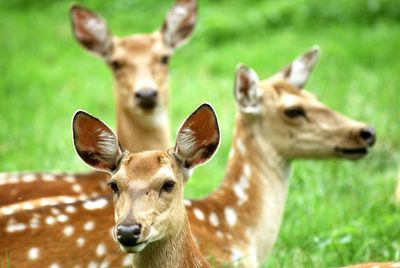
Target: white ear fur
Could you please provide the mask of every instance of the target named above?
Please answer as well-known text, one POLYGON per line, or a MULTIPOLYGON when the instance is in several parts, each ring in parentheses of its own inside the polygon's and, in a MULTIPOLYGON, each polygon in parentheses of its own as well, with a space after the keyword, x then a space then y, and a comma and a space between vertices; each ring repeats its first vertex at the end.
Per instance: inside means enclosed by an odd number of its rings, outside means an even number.
POLYGON ((261 90, 259 87, 259 80, 258 76, 254 70, 243 65, 239 65, 237 68, 235 80, 234 93, 239 109, 243 113, 252 114, 256 114, 260 113, 261 109, 260 102, 260 98, 262 94, 261 90))
POLYGON ((307 82, 311 73, 320 54, 320 50, 318 46, 313 46, 309 51, 295 59, 292 63, 290 69, 289 74, 287 78, 288 82, 295 86, 299 88, 303 88, 307 82))

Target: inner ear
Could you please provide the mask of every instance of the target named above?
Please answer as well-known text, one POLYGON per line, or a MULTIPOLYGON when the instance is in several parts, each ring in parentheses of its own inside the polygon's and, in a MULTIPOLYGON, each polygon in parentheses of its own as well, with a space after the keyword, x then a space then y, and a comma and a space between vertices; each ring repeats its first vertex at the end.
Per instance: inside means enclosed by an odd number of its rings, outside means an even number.
POLYGON ((255 71, 250 68, 243 65, 240 65, 237 69, 235 79, 234 94, 238 105, 241 112, 247 113, 251 113, 255 114, 260 112, 261 91, 259 87, 259 79, 255 71))
POLYGON ((86 49, 90 52, 98 56, 105 57, 111 52, 112 46, 112 39, 111 34, 107 27, 105 20, 95 13, 86 8, 79 5, 73 5, 70 10, 70 16, 72 25, 72 29, 75 37, 80 44, 86 49))
POLYGON ((217 149, 220 141, 220 133, 217 118, 213 109, 209 104, 203 104, 190 115, 184 122, 178 131, 175 149, 175 154, 182 162, 185 168, 192 168, 209 160, 213 155, 217 149))
POLYGON ((122 156, 123 156, 123 150, 119 143, 115 134, 107 125, 98 119, 82 111, 75 112, 73 119, 73 139, 75 148, 78 155, 85 163, 94 168, 112 173, 117 169, 122 156))

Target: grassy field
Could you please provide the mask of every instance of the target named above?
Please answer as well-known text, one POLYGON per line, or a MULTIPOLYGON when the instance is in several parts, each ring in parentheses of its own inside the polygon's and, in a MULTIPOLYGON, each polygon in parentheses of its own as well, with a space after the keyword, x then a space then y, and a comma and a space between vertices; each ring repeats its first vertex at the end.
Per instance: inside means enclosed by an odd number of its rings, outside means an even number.
MULTIPOLYGON (((295 163, 281 233, 269 261, 262 267, 333 267, 353 263, 371 261, 400 260, 400 209, 395 206, 393 196, 400 159, 400 89, 400 62, 399 58, 400 38, 400 5, 398 1, 310 1, 239 1, 200 1, 198 26, 191 41, 177 52, 171 62, 171 128, 174 132, 184 118, 203 101, 212 102, 219 116, 222 134, 222 144, 216 156, 209 164, 196 170, 186 193, 191 198, 204 196, 218 185, 223 175, 231 140, 234 113, 236 109, 232 94, 234 69, 239 61, 252 66, 264 79, 316 43, 322 48, 321 58, 307 87, 325 103, 344 114, 369 123, 377 129, 378 142, 367 158, 354 162, 337 160, 323 161, 299 161, 295 163)), ((75 109, 84 109, 115 126, 111 76, 104 63, 83 51, 72 37, 68 14, 69 1, 41 1, 16 0, 0 2, 0 171, 87 170, 74 154, 71 141, 70 120, 75 109)), ((127 0, 107 1, 93 0, 82 3, 102 13, 114 34, 122 36, 138 32, 150 32, 160 27, 171 1, 127 0)))

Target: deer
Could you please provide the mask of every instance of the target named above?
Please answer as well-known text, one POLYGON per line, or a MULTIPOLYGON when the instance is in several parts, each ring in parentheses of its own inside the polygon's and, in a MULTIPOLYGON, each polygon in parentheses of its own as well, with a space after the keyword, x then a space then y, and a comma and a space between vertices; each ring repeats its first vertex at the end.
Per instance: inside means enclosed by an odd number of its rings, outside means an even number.
MULTIPOLYGON (((330 109, 304 88, 319 56, 319 47, 313 47, 280 71, 261 82, 255 71, 243 65, 238 67, 235 76, 234 94, 238 110, 235 122, 233 138, 225 175, 219 188, 201 200, 184 200, 192 233, 200 251, 214 267, 234 265, 246 267, 256 267, 265 261, 272 249, 278 235, 288 189, 292 161, 299 159, 317 159, 338 158, 355 160, 366 156, 376 140, 375 130, 367 125, 344 116, 330 109)), ((30 225, 33 215, 43 218, 58 216, 51 213, 52 206, 39 209, 33 209, 29 212, 22 209, 14 210, 7 208, 0 209, 0 220, 5 230, 1 233, 0 248, 5 248, 9 241, 13 241, 13 248, 9 248, 10 253, 23 246, 25 252, 36 244, 41 245, 41 241, 30 244, 17 242, 19 233, 30 232, 42 233, 48 224, 31 231, 30 225), (14 232, 6 232, 8 224, 14 232)), ((85 244, 88 249, 80 259, 86 263, 93 261, 100 263, 105 261, 113 266, 121 265, 126 258, 113 244, 111 237, 96 237, 79 229, 84 223, 77 223, 74 234, 64 238, 75 247, 81 237, 89 242, 85 244), (96 247, 102 243, 107 249, 107 257, 96 254, 96 247)), ((109 197, 91 199, 98 216, 92 218, 92 211, 87 209, 78 210, 82 218, 95 224, 98 233, 108 233, 112 225, 112 218, 105 216, 113 213, 109 197)), ((74 257, 73 253, 63 251, 63 241, 46 241, 54 259, 60 260, 72 267, 72 263, 65 261, 74 257)), ((81 208, 86 202, 78 200, 74 203, 64 203, 54 208, 68 216, 66 208, 81 208)), ((65 224, 56 220, 50 228, 61 230, 65 228, 65 224)), ((25 255, 20 264, 30 263, 25 255)))
MULTIPOLYGON (((220 140, 220 133, 216 115, 210 104, 202 104, 183 122, 177 133, 176 146, 164 151, 146 151, 133 153, 124 149, 116 135, 105 123, 83 111, 78 111, 73 118, 73 139, 76 152, 85 163, 99 171, 110 173, 110 178, 108 184, 113 193, 114 210, 107 200, 96 207, 110 207, 111 215, 97 214, 95 209, 91 209, 93 218, 82 218, 81 209, 88 205, 87 200, 65 220, 66 225, 63 229, 64 235, 70 236, 79 228, 91 232, 94 237, 103 237, 109 233, 93 232, 102 224, 102 220, 97 224, 92 223, 95 218, 114 215, 115 223, 110 231, 114 239, 123 251, 131 254, 133 266, 138 268, 147 267, 210 267, 193 240, 183 200, 183 189, 194 168, 209 161, 217 150, 220 140)), ((43 248, 19 248, 31 259, 30 266, 37 267, 73 267, 77 266, 106 267, 110 264, 106 261, 99 263, 94 262, 82 263, 80 259, 85 254, 80 247, 90 242, 89 238, 79 237, 76 241, 65 241, 69 251, 74 251, 75 258, 57 259, 52 254, 51 249, 45 253, 43 248), (47 263, 50 259, 54 263, 47 263)), ((43 243, 54 230, 46 228, 39 233, 31 229, 33 235, 43 243)), ((94 251, 100 257, 108 254, 104 243, 99 243, 94 251)), ((13 266, 17 264, 13 257, 14 252, 10 252, 10 259, 13 266)), ((58 210, 67 210, 67 207, 58 206, 58 210)), ((61 212, 57 217, 57 221, 62 221, 61 212)), ((125 265, 131 263, 127 258, 125 265)), ((47 211, 50 207, 43 207, 47 211)))
MULTIPOLYGON (((73 5, 70 9, 70 15, 73 34, 80 45, 87 51, 103 60, 111 71, 114 82, 116 101, 116 117, 117 133, 122 144, 132 152, 138 151, 160 149, 167 149, 170 142, 168 108, 168 63, 174 52, 188 41, 195 28, 197 13, 197 0, 178 0, 169 11, 161 28, 150 34, 136 34, 125 37, 114 37, 101 16, 80 5, 73 5)), ((107 174, 95 171, 88 173, 74 173, 68 172, 54 173, 0 173, 0 206, 46 197, 68 196, 82 199, 88 197, 93 197, 108 193, 108 188, 105 182, 108 178, 107 174)))

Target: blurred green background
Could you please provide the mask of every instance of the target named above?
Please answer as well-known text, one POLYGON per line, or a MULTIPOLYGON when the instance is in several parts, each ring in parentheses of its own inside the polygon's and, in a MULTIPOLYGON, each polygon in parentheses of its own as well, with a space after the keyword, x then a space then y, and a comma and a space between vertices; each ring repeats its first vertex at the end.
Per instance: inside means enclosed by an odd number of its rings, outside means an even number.
MULTIPOLYGON (((263 79, 287 64, 314 44, 320 44, 322 55, 307 87, 329 106, 349 116, 368 123, 378 130, 378 142, 367 158, 354 162, 341 160, 319 161, 299 161, 295 163, 282 227, 278 241, 268 261, 263 267, 331 267, 366 261, 400 260, 400 209, 395 206, 393 196, 400 159, 399 145, 400 121, 400 59, 400 0, 347 0, 327 1, 297 0, 268 1, 244 0, 240 1, 200 0, 198 22, 193 38, 186 46, 178 50, 170 63, 171 75, 171 128, 173 133, 185 117, 203 101, 212 102, 219 116, 222 134, 222 144, 214 160, 195 171, 185 194, 192 198, 204 196, 217 186, 223 176, 229 150, 234 116, 236 108, 232 94, 234 69, 241 62, 252 66, 263 79)), ((0 2, 0 171, 88 170, 76 156, 72 148, 70 122, 73 112, 79 108, 86 110, 115 126, 113 92, 111 74, 102 61, 85 53, 72 37, 68 13, 70 1, 40 0, 14 0, 0 2)), ((150 32, 159 28, 172 1, 148 0, 123 0, 107 1, 78 1, 102 14, 114 34, 121 36, 141 32, 150 32)))

